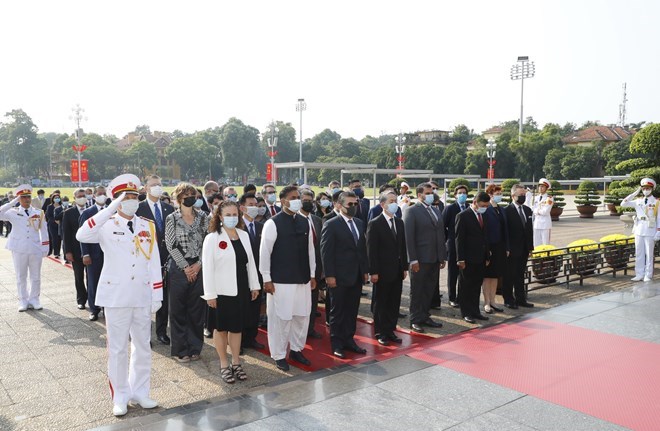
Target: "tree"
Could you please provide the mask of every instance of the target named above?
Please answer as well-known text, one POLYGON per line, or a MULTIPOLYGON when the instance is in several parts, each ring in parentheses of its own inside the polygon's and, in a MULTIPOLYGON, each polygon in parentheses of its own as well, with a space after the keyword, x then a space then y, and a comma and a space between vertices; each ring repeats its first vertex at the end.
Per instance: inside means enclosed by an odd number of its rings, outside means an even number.
POLYGON ((641 154, 649 156, 649 166, 657 165, 660 164, 660 124, 652 124, 643 128, 633 136, 630 146, 630 152, 633 154, 641 154))
POLYGON ((571 148, 572 151, 569 151, 563 159, 561 173, 562 177, 568 179, 576 179, 593 175, 598 171, 601 165, 599 145, 595 143, 588 147, 583 147, 571 148))
POLYGON ((146 125, 139 125, 135 127, 134 133, 138 135, 148 136, 152 134, 151 129, 150 131, 150 126, 146 125))
POLYGON ((16 109, 4 114, 7 121, 0 126, 0 141, 4 142, 4 150, 8 152, 8 161, 13 161, 17 166, 18 177, 35 176, 48 172, 49 164, 49 157, 47 141, 37 135, 38 129, 29 116, 22 109, 16 109))
POLYGON ((460 174, 464 172, 467 153, 467 144, 459 142, 451 142, 446 148, 442 160, 444 166, 447 173, 456 174, 460 174))
MULTIPOLYGON (((275 158, 275 162, 290 162, 299 160, 299 147, 298 142, 296 139, 296 130, 292 127, 291 123, 285 123, 281 121, 275 121, 274 126, 278 128, 277 156, 275 158)), ((264 154, 268 152, 267 138, 270 136, 264 132, 262 135, 261 147, 264 154)))
POLYGON ((259 146, 259 133, 258 129, 246 125, 239 119, 232 117, 220 128, 220 137, 219 141, 224 165, 227 170, 233 170, 234 177, 241 176, 247 176, 252 168, 256 168, 254 161, 254 157, 259 146))
POLYGON ((123 171, 126 155, 114 145, 92 145, 83 153, 83 157, 89 160, 89 166, 90 178, 94 181, 98 181, 102 179, 108 179, 116 176, 123 171))
POLYGON ((130 146, 126 152, 127 159, 127 163, 134 168, 138 170, 137 177, 143 177, 147 171, 152 169, 158 162, 157 155, 157 151, 153 143, 150 143, 146 141, 138 141, 130 146))
POLYGON ((612 143, 604 147, 602 154, 604 165, 604 170, 607 175, 619 175, 628 173, 629 171, 622 170, 617 168, 618 163, 634 158, 630 151, 630 144, 631 140, 629 137, 618 142, 612 143))
POLYGON ((217 159, 215 154, 211 154, 207 143, 199 137, 191 136, 187 136, 175 139, 165 150, 165 155, 173 160, 180 166, 182 174, 182 179, 189 179, 202 176, 205 171, 208 167, 209 163, 213 164, 217 159))
POLYGON ((566 148, 552 148, 547 154, 545 158, 545 162, 543 166, 543 171, 547 177, 554 178, 563 179, 561 173, 563 160, 570 151, 566 148))
POLYGON ((468 143, 474 136, 472 130, 468 128, 465 124, 458 124, 453 130, 451 136, 452 141, 464 143, 468 143))

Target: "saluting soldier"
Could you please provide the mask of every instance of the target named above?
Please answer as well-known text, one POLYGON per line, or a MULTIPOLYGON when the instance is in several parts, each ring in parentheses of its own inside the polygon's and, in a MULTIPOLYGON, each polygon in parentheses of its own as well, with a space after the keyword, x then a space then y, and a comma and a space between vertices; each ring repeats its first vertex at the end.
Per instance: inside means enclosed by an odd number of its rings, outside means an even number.
POLYGON ((0 220, 10 222, 13 227, 6 245, 7 249, 12 251, 14 265, 17 281, 17 288, 19 304, 18 311, 22 312, 30 308, 39 310, 43 308, 40 302, 41 268, 43 259, 48 253, 49 243, 47 225, 44 219, 44 212, 31 206, 32 187, 24 183, 15 190, 16 197, 0 208, 0 220), (28 271, 30 279, 30 289, 27 288, 28 271))
POLYGON ((553 205, 553 200, 552 196, 548 195, 547 191, 551 189, 551 182, 545 178, 541 178, 538 184, 539 194, 534 200, 532 209, 533 211, 533 242, 535 247, 544 244, 549 244, 550 240, 552 224, 551 216, 550 212, 553 205))
POLYGON ((108 352, 108 374, 113 402, 113 415, 118 416, 126 415, 128 402, 135 402, 145 409, 157 407, 158 403, 149 397, 151 366, 151 313, 156 312, 162 305, 162 280, 159 251, 155 225, 151 220, 135 216, 138 206, 139 179, 133 174, 124 174, 114 179, 109 187, 114 202, 87 220, 79 229, 76 236, 80 242, 99 243, 105 257, 103 268, 99 279, 95 303, 105 309, 108 352), (129 335, 131 342, 130 368, 128 362, 128 353, 129 335))

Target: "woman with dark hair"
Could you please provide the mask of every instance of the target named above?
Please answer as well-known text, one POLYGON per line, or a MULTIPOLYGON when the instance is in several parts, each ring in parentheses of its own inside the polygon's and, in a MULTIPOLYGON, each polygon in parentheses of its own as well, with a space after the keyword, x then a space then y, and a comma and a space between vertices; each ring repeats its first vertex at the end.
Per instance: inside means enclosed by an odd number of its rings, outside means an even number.
POLYGON ((248 233, 244 229, 243 218, 237 202, 222 201, 218 210, 213 213, 209 228, 210 233, 205 237, 202 254, 204 289, 204 297, 210 307, 215 309, 216 324, 213 336, 216 349, 220 358, 221 374, 223 381, 230 384, 237 380, 244 381, 247 376, 240 363, 240 349, 242 332, 248 320, 250 302, 258 297, 260 286, 255 262, 248 233), (230 365, 227 354, 227 345, 230 349, 232 358, 230 365))
POLYGON ((267 210, 267 205, 264 198, 262 196, 258 195, 256 196, 257 200, 258 213, 254 220, 257 222, 264 223, 266 219, 265 215, 267 210))
POLYGON ((51 196, 51 202, 47 207, 45 216, 47 223, 48 230, 51 241, 52 254, 59 260, 60 256, 62 239, 59 230, 59 225, 55 218, 55 211, 58 210, 58 212, 62 211, 61 198, 60 194, 54 192, 51 196))
POLYGON ((208 216, 202 211, 195 211, 193 208, 197 198, 195 187, 188 183, 178 183, 173 194, 180 207, 175 212, 167 216, 165 226, 165 243, 171 258, 168 264, 169 303, 171 342, 171 353, 180 363, 199 360, 203 343, 203 332, 205 313, 205 304, 201 297, 203 291, 201 271, 202 267, 201 257, 203 241, 208 231, 208 216))
POLYGON ((316 213, 318 217, 322 218, 333 210, 332 205, 332 198, 325 192, 320 192, 316 197, 315 201, 316 213))
POLYGON ((486 189, 486 193, 491 197, 489 206, 484 216, 487 228, 487 234, 491 253, 490 262, 486 269, 482 285, 482 289, 484 300, 484 310, 487 314, 491 314, 496 311, 501 313, 503 309, 496 306, 495 302, 498 280, 503 277, 506 269, 507 257, 509 253, 508 234, 508 227, 503 209, 499 207, 502 197, 502 189, 500 185, 491 184, 486 189))

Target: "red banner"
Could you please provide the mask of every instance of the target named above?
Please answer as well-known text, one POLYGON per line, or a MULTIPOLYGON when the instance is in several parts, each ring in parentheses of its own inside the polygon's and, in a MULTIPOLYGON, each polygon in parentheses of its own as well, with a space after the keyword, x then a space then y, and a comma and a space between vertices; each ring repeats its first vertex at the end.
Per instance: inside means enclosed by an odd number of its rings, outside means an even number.
POLYGON ((87 182, 89 181, 88 170, 88 160, 81 160, 80 171, 81 177, 81 181, 83 182, 87 182))
POLYGON ((78 161, 76 160, 71 160, 71 173, 70 178, 71 176, 71 182, 78 182, 79 180, 79 176, 78 161))
POLYGON ((88 169, 88 160, 80 160, 80 170, 78 164, 78 160, 73 159, 71 162, 71 173, 70 177, 72 182, 89 182, 88 169))
POLYGON ((266 166, 266 181, 270 183, 270 182, 274 181, 272 180, 273 174, 272 167, 271 163, 267 163, 266 166))

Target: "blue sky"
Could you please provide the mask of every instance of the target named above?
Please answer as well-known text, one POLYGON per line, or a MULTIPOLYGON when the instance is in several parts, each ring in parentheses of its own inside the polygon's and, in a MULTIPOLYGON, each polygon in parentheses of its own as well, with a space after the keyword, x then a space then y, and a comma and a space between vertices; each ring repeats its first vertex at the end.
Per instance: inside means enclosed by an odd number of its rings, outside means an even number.
POLYGON ((1 2, 0 48, 5 60, 0 71, 0 112, 22 107, 43 131, 72 132, 71 108, 78 102, 86 111, 85 130, 122 135, 139 124, 149 124, 153 130, 182 130, 190 132, 220 125, 233 115, 263 131, 271 119, 289 121, 298 129, 297 98, 306 98, 307 108, 303 116, 303 133, 306 138, 328 127, 348 138, 427 129, 449 129, 462 122, 479 132, 499 122, 519 118, 520 84, 509 79, 509 71, 519 55, 526 55, 536 63, 536 77, 525 82, 525 116, 532 115, 539 123, 596 120, 606 123, 616 123, 623 82, 628 82, 628 121, 660 121, 660 34, 658 1, 337 1, 327 2, 305 1, 124 1, 102 2, 64 1, 1 2))

